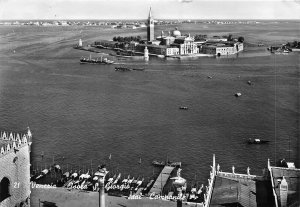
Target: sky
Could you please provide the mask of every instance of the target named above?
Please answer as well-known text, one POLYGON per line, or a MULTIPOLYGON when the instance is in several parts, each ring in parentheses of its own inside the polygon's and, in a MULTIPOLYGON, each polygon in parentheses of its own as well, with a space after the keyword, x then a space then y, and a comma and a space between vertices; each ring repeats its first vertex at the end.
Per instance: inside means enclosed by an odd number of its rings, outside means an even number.
POLYGON ((300 20, 300 0, 235 0, 180 0, 0 0, 0 20, 15 20, 38 19, 55 19, 59 20, 68 19, 147 19, 149 8, 151 6, 154 19, 293 19, 300 20))

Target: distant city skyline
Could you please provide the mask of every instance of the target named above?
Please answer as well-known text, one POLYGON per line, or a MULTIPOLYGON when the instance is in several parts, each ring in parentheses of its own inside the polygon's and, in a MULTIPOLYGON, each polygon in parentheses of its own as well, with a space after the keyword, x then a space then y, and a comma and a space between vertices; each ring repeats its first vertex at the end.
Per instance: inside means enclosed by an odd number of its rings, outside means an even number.
POLYGON ((144 1, 136 0, 50 0, 0 0, 0 20, 4 20, 51 19, 56 20, 73 19, 99 19, 103 20, 122 19, 135 19, 146 20, 148 16, 148 11, 151 6, 154 19, 243 19, 291 19, 300 20, 300 0, 268 0, 260 1, 256 0, 250 1, 242 0, 238 1, 226 0, 221 1, 211 0, 142 0, 144 1))

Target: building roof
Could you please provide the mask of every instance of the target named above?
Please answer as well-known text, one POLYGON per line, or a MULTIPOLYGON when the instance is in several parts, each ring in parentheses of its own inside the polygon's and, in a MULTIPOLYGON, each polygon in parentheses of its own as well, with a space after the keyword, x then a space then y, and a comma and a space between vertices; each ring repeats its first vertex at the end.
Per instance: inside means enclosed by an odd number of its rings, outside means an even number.
POLYGON ((299 198, 300 192, 300 169, 296 169, 280 167, 270 167, 272 175, 274 185, 274 189, 277 196, 278 206, 280 206, 280 200, 281 202, 280 195, 280 184, 283 178, 284 177, 287 182, 288 186, 287 206, 299 206, 300 202, 299 198))
POLYGON ((274 207, 274 202, 272 201, 272 197, 271 182, 267 180, 257 180, 249 178, 250 179, 239 178, 241 179, 233 178, 229 178, 221 177, 217 175, 215 181, 210 205, 211 207, 232 206, 246 206, 250 204, 250 206, 255 206, 274 207))
POLYGON ((139 44, 136 46, 145 46, 143 47, 147 46, 147 48, 152 48, 150 47, 155 48, 167 48, 167 46, 165 45, 159 45, 149 44, 151 45, 147 44, 148 45, 144 44, 139 44))

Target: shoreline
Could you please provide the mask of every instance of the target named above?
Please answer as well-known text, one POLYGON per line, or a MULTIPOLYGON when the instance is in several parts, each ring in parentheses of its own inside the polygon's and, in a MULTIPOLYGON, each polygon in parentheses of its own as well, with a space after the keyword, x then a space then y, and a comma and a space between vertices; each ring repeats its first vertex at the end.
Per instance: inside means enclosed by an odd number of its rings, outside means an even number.
MULTIPOLYGON (((152 57, 163 58, 167 60, 170 59, 178 59, 182 60, 189 59, 195 59, 205 57, 209 57, 214 58, 212 57, 219 58, 234 58, 238 56, 247 57, 252 57, 269 56, 272 54, 266 50, 266 47, 252 46, 246 48, 246 50, 240 52, 235 54, 229 55, 223 55, 218 57, 218 56, 211 54, 206 54, 202 53, 190 55, 184 55, 168 56, 152 54, 148 55, 152 57)), ((114 51, 113 49, 109 48, 104 48, 100 49, 97 47, 91 46, 87 45, 89 46, 84 46, 80 47, 76 46, 73 47, 74 49, 86 51, 104 55, 125 58, 137 59, 138 60, 144 59, 144 56, 140 55, 131 56, 121 55, 110 53, 106 53, 101 50, 106 50, 114 51)), ((143 53, 135 52, 133 53, 137 54, 141 54, 143 53)))

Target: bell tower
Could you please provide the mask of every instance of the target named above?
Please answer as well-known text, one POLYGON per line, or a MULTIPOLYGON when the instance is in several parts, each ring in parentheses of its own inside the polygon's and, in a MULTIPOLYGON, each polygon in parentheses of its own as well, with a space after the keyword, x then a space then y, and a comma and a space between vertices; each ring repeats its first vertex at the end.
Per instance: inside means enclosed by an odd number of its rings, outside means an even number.
POLYGON ((154 20, 152 16, 151 9, 151 7, 150 7, 148 19, 147 24, 147 41, 151 41, 154 40, 154 20))

